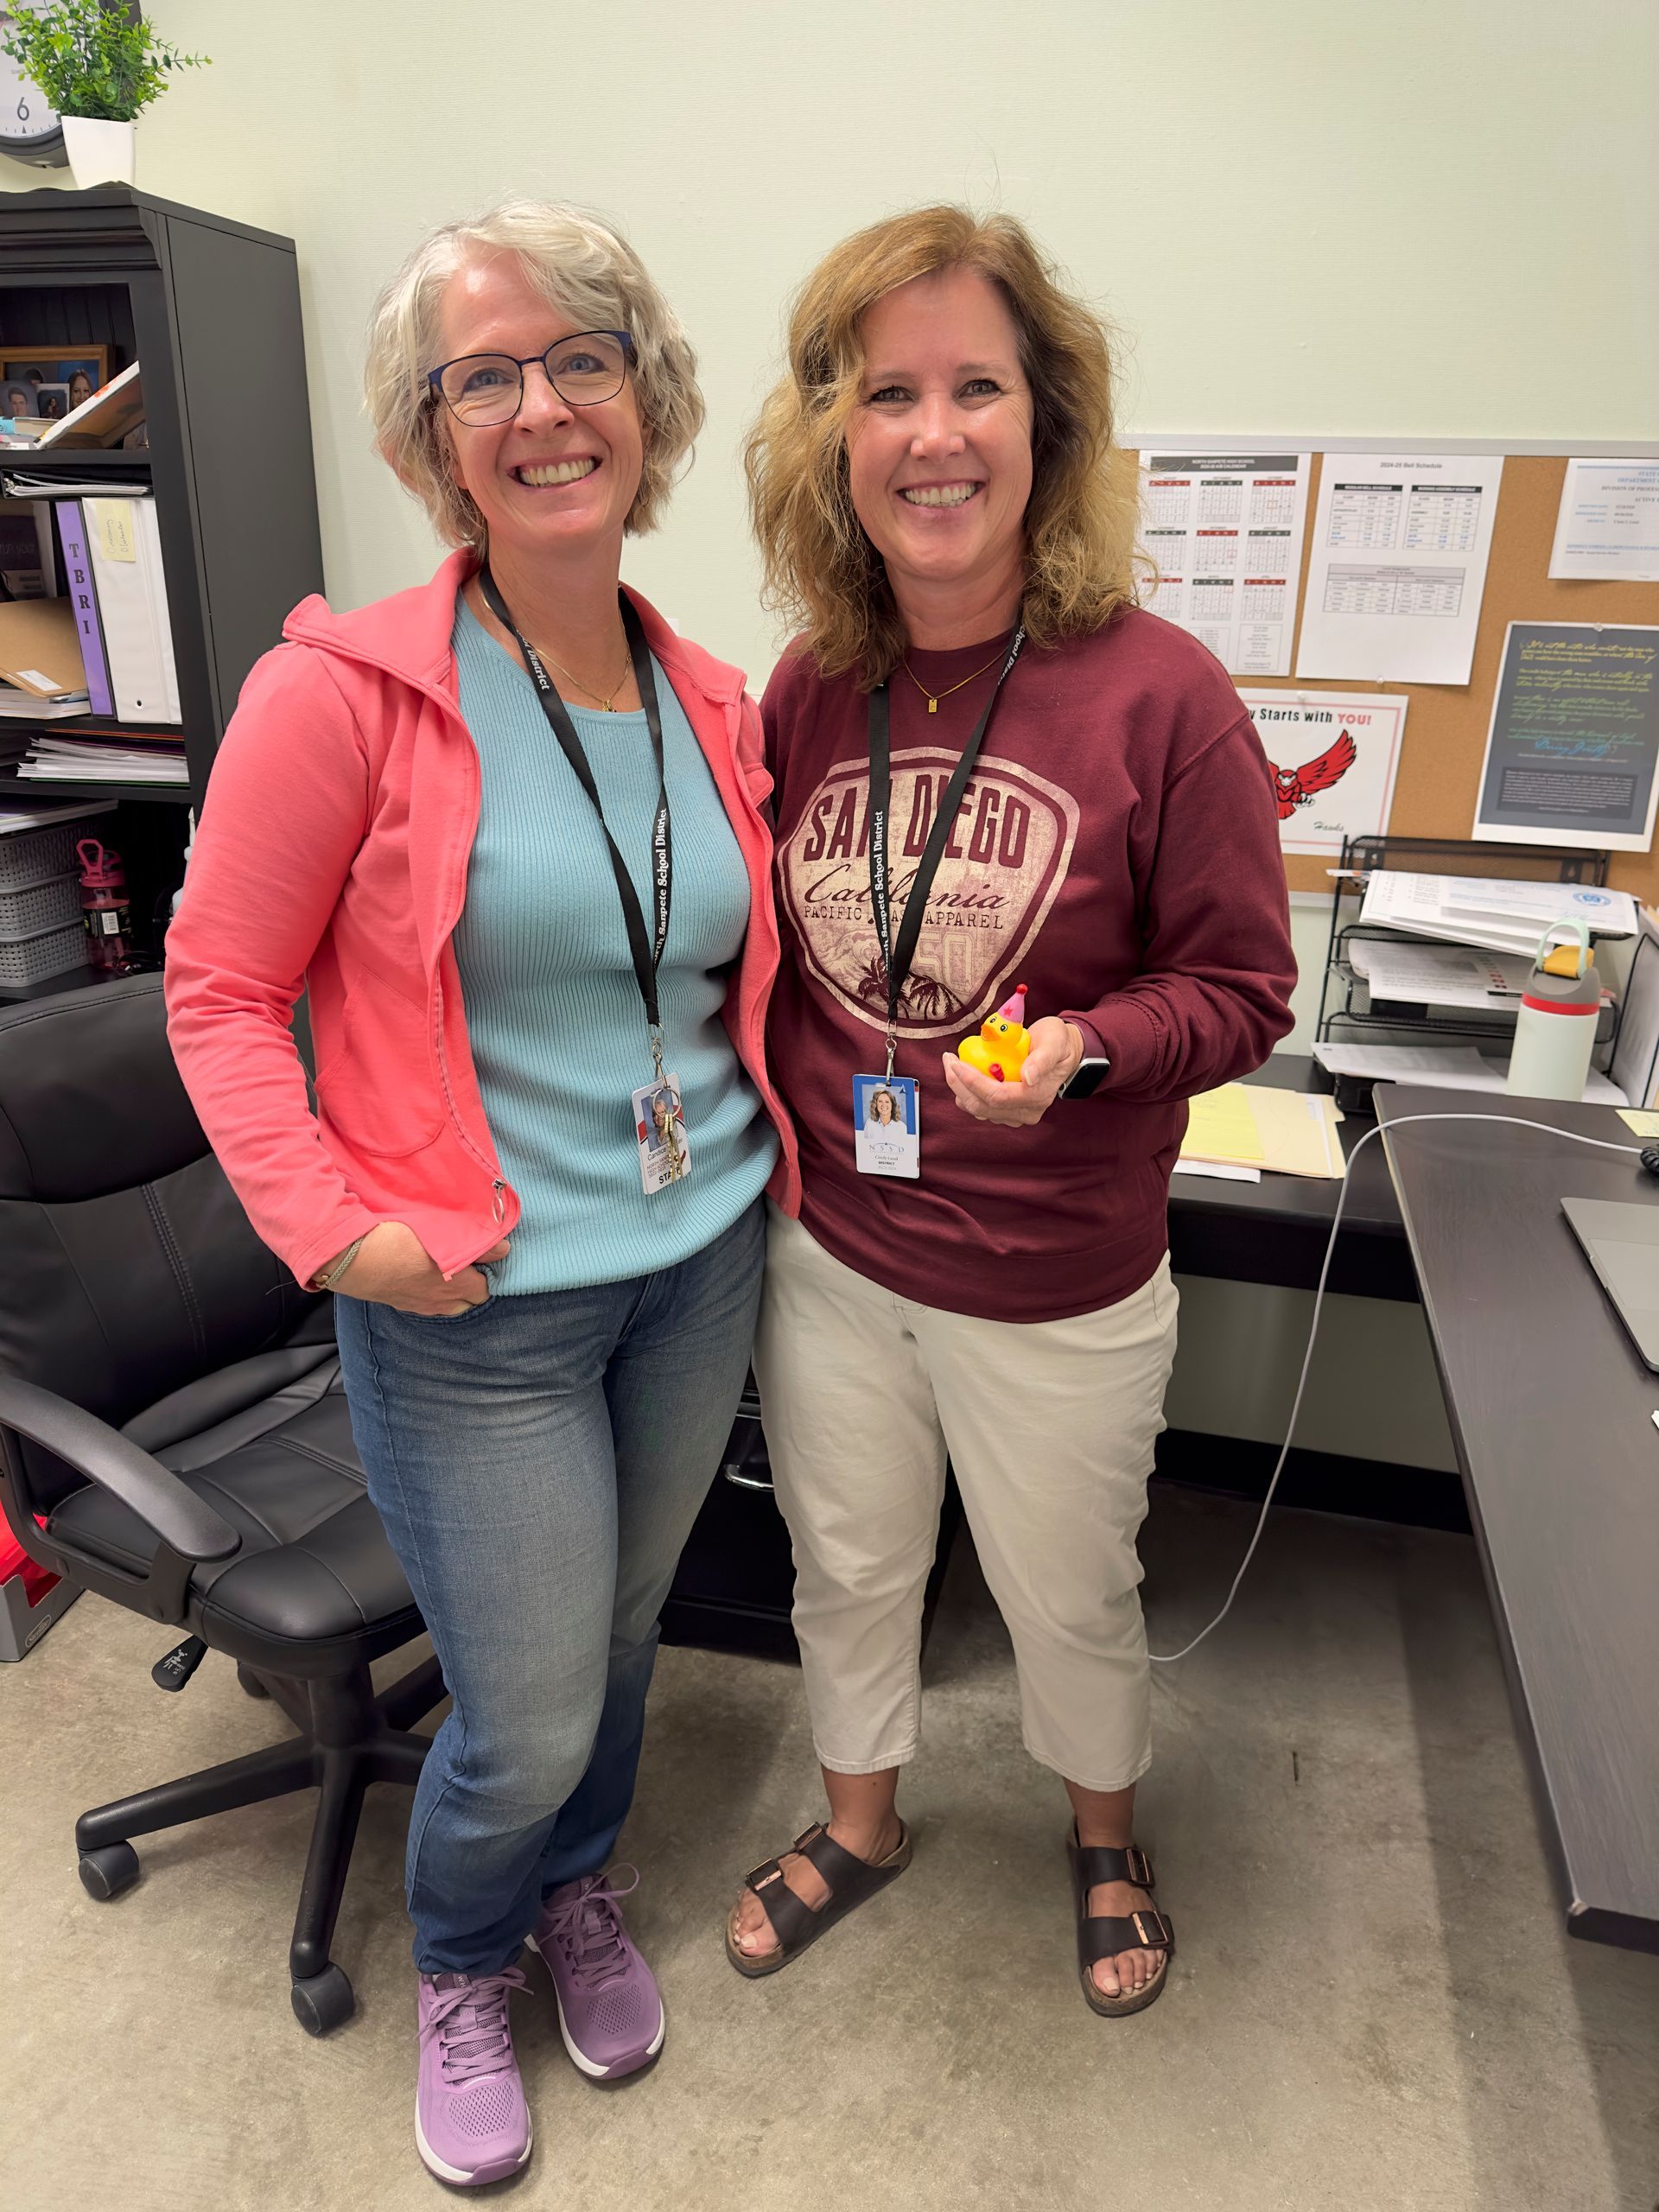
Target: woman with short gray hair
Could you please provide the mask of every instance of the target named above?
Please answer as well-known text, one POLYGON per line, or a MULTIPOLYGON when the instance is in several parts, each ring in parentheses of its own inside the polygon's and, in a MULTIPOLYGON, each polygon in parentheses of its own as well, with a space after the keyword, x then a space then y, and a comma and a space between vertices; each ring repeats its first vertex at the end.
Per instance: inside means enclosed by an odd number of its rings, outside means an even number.
POLYGON ((518 200, 429 237, 388 286, 373 312, 365 384, 378 448, 454 550, 429 583, 346 615, 308 600, 249 678, 221 750, 168 957, 173 1048, 202 1122, 255 1225, 302 1282, 334 1292, 343 1376, 368 1485, 430 1631, 453 1700, 416 1790, 406 1869, 418 1979, 417 2146, 429 2170, 450 2183, 495 2181, 526 2163, 532 2133, 507 2017, 527 1939, 551 1970, 565 2047, 583 2074, 615 2079, 654 2058, 665 2031, 658 1985, 627 1933, 605 1868, 632 1795, 662 1601, 733 1418, 747 1367, 761 1267, 760 1192, 798 1203, 793 1137, 764 1074, 762 1031, 778 958, 759 721, 741 676, 682 639, 618 577, 624 536, 654 527, 703 416, 690 343, 632 251, 613 230, 574 209, 518 200), (289 1020, 304 988, 317 1051, 314 1115, 289 1020))

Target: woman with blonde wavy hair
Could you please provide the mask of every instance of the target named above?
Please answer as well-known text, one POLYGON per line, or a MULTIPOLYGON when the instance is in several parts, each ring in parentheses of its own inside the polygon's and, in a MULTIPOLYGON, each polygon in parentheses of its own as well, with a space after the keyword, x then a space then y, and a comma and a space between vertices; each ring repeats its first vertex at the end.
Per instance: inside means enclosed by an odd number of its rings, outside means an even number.
POLYGON ((333 1291, 344 1387, 368 1486, 434 1642, 452 1700, 416 1786, 406 1862, 417 1980, 416 2146, 447 2183, 487 2183, 526 2163, 532 2133, 507 2012, 527 1940, 551 1973, 565 2048, 583 2075, 611 2080, 644 2067, 664 2043, 664 2005, 603 1871, 632 1799, 662 1601, 730 1425, 747 1370, 762 1256, 761 1188, 795 1206, 792 1139, 763 1071, 764 1013, 777 963, 760 724, 740 675, 683 639, 618 577, 625 536, 654 527, 703 417, 690 344, 635 253, 612 229, 574 208, 518 200, 426 238, 384 290, 371 324, 365 388, 378 449, 453 550, 429 583, 345 614, 308 600, 247 681, 219 755, 167 964, 172 1043, 200 1120, 256 1227, 303 1283, 333 1291), (303 986, 317 1052, 314 1115, 289 1020, 303 986))
POLYGON ((755 1361, 775 1481, 797 1560, 794 1619, 830 1816, 752 1874, 726 1924, 728 1958, 747 1976, 773 1973, 910 1863, 895 1785, 919 1740, 919 1624, 949 1453, 983 1568, 1014 1642, 1027 1749, 1065 1780, 1082 1993, 1097 2014, 1138 2012, 1166 1987, 1173 1936, 1132 1828, 1136 1785, 1152 1757, 1137 1541, 1176 1330, 1165 1204, 1189 1097, 1257 1066, 1287 1027, 1294 972, 1268 767, 1234 686, 1202 645, 1134 604, 1134 475, 1113 450, 1113 367, 1108 332, 1015 220, 937 206, 875 224, 831 251, 793 304, 785 374, 766 402, 747 451, 753 510, 772 598, 801 627, 764 696, 784 956, 768 1033, 772 1075, 797 1120, 804 1186, 798 1220, 774 1208, 755 1361), (860 1177, 847 1086, 872 1072, 918 1090, 919 1141, 860 1177), (953 1044, 991 1016, 1007 1036, 1024 1004, 1035 1010, 1024 1068, 1004 1082, 957 1058, 953 1044))

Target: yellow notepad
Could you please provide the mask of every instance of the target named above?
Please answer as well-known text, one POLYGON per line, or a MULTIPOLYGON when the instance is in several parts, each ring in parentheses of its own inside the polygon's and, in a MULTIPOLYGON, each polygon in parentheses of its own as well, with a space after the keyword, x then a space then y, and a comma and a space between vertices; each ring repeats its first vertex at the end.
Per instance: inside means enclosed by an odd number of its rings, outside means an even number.
POLYGON ((1217 1160, 1231 1164, 1260 1165, 1265 1160, 1261 1137, 1246 1086, 1236 1082, 1189 1101, 1189 1124, 1181 1149, 1182 1156, 1217 1160))

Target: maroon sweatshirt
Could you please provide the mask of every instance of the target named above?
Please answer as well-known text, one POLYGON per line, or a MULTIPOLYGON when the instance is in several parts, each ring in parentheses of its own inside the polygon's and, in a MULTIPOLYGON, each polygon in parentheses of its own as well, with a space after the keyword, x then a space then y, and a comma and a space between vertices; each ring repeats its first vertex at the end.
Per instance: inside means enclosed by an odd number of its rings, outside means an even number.
MULTIPOLYGON (((1033 1323, 1091 1312, 1129 1296, 1152 1276, 1166 1251, 1167 1181, 1187 1120, 1183 1101, 1258 1066, 1292 1023, 1287 1003, 1295 975, 1270 772, 1248 714, 1220 664, 1188 634, 1147 612, 1128 611, 1089 638, 1023 653, 1006 683, 938 874, 901 1005, 896 1072, 920 1078, 920 1181, 856 1174, 851 1078, 885 1066, 886 988, 868 897, 867 699, 850 676, 825 683, 798 651, 784 657, 761 705, 776 792, 776 863, 784 955, 767 1032, 772 1070, 799 1130, 805 1225, 833 1256, 906 1299, 976 1316, 1033 1323), (1089 1100, 1058 1100, 1028 1129, 978 1122, 955 1105, 939 1061, 1023 982, 1028 1021, 1060 1013, 1093 1031, 1112 1066, 1089 1100)), ((893 798, 890 842, 893 934, 940 795, 987 700, 1000 661, 929 713, 924 694, 900 667, 890 682, 893 798)), ((996 640, 954 652, 911 653, 915 675, 937 696, 991 658, 996 640)))

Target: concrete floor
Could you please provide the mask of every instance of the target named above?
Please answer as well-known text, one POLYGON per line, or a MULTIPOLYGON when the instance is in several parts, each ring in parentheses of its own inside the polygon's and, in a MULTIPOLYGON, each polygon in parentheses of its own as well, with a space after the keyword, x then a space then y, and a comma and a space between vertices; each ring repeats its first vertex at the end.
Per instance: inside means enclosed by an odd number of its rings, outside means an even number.
MULTIPOLYGON (((594 2088, 567 2063, 540 1973, 515 2012, 538 2140, 515 2206, 607 2212, 887 2212, 1124 2205, 1161 2212, 1650 2212, 1659 2194, 1659 1961, 1567 1941, 1544 1872, 1472 1548, 1467 1540, 1287 1512, 1272 1527, 1234 1616, 1194 1658, 1156 1675, 1160 1756, 1144 1791, 1142 1827, 1182 1944, 1166 1998, 1140 2019, 1106 2023, 1085 2012, 1074 1977, 1058 1789, 1021 1753, 1007 1643, 969 1554, 957 1562, 929 1657, 928 1747, 907 1791, 919 1849, 907 1878, 774 1982, 746 1984, 724 1962, 719 1923, 737 1878, 818 1809, 794 1669, 677 1649, 662 1655, 638 1809, 624 1843, 646 1870, 632 1922, 666 1988, 671 2032, 657 2069, 611 2092, 594 2088)), ((281 1716, 242 1697, 227 1662, 213 1658, 176 1699, 148 1682, 166 1634, 87 1597, 21 1666, 0 1669, 0 1767, 10 1781, 0 1860, 7 1974, 0 2047, 0 2205, 20 2212, 401 2212, 439 2201, 412 2148, 412 1999, 399 1878, 405 1797, 372 1793, 335 1948, 359 1995, 357 2018, 331 2040, 308 2039, 288 2012, 284 1953, 312 1800, 256 1808, 143 1845, 144 1880, 112 1907, 92 1904, 74 1880, 72 1821, 90 1803, 276 1738, 281 1716)), ((1154 1649, 1190 1635, 1224 1590, 1250 1520, 1238 1505, 1164 1492, 1145 1542, 1154 1649)))

